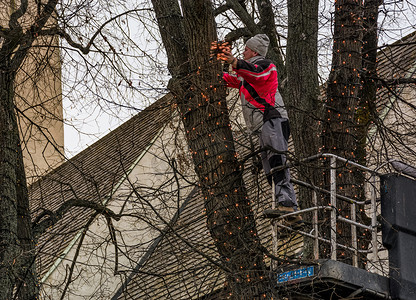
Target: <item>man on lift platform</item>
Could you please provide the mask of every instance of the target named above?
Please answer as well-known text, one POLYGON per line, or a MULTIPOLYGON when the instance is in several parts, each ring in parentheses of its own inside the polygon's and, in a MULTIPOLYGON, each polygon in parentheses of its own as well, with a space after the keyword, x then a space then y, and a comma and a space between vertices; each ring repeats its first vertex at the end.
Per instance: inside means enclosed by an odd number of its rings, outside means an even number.
MULTIPOLYGON (((242 107, 243 115, 250 134, 259 134, 260 149, 266 148, 267 150, 261 152, 262 163, 264 171, 270 184, 274 181, 277 207, 273 212, 278 215, 296 212, 298 206, 293 186, 290 182, 290 173, 288 168, 275 172, 271 175, 271 170, 276 167, 283 166, 286 162, 285 154, 288 149, 288 141, 290 133, 288 115, 282 98, 278 90, 278 79, 276 67, 271 60, 265 58, 269 44, 269 38, 264 34, 257 34, 246 42, 243 59, 238 59, 233 56, 228 45, 213 43, 211 49, 217 51, 217 58, 225 61, 231 65, 236 74, 223 73, 223 77, 228 87, 238 88, 242 107)), ((285 219, 284 225, 299 229, 303 224, 302 217, 298 214, 285 219)))

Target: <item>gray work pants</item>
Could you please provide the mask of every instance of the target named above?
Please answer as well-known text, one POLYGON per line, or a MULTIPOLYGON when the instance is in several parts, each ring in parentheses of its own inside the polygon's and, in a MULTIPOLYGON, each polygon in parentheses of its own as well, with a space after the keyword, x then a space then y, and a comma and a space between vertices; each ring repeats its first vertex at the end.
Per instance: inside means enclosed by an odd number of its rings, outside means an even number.
MULTIPOLYGON (((275 183, 275 189, 276 201, 281 205, 294 207, 296 211, 298 205, 293 186, 290 182, 290 173, 288 168, 274 173, 270 175, 270 170, 275 167, 284 165, 286 162, 286 156, 269 150, 261 152, 262 163, 264 171, 270 184, 272 184, 272 177, 275 183)), ((288 141, 290 132, 288 119, 279 118, 275 118, 265 122, 262 127, 259 139, 260 147, 263 148, 268 146, 278 151, 285 152, 288 150, 288 141)))

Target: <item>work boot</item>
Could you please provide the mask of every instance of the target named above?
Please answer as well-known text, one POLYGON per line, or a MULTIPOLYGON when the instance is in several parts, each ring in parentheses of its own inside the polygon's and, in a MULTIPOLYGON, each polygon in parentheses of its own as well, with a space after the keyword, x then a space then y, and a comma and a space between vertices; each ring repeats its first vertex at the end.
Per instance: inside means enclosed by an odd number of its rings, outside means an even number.
POLYGON ((287 214, 295 212, 294 208, 292 207, 280 205, 279 204, 276 208, 272 209, 265 209, 263 213, 264 217, 269 218, 276 218, 281 216, 287 214))
POLYGON ((281 239, 285 239, 291 236, 295 236, 296 232, 292 230, 301 230, 304 225, 304 223, 301 216, 299 215, 293 215, 295 216, 291 216, 287 217, 280 221, 282 225, 283 225, 289 228, 279 228, 278 230, 279 238, 281 239))
POLYGON ((304 225, 304 222, 301 215, 293 215, 295 216, 290 216, 286 218, 283 219, 283 225, 284 225, 293 229, 297 230, 301 229, 304 225))
POLYGON ((284 206, 279 204, 276 209, 281 215, 282 215, 290 213, 295 212, 294 208, 289 206, 284 206))
MULTIPOLYGON (((301 215, 297 213, 297 215, 288 216, 283 219, 283 225, 290 227, 293 229, 301 229, 304 225, 304 223, 301 215)), ((281 215, 289 214, 290 213, 295 212, 295 211, 294 207, 290 207, 281 205, 279 205, 277 209, 278 211, 282 212, 281 215)))

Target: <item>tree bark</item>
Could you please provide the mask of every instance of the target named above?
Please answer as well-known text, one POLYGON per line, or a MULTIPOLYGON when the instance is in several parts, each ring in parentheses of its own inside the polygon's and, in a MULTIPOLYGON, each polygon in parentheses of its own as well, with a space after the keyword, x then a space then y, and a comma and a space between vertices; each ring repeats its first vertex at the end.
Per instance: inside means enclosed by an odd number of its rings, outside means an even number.
MULTIPOLYGON (((0 227, 1 235, 0 242, 2 246, 0 250, 0 259, 1 269, 0 273, 1 287, 4 292, 0 297, 12 298, 7 292, 19 294, 18 299, 34 299, 38 292, 35 264, 35 245, 32 232, 26 178, 23 162, 23 158, 14 103, 16 70, 21 65, 21 61, 12 60, 6 55, 1 55, 1 61, 0 90, 1 88, 0 121, 1 134, 0 141, 0 157, 4 158, 0 162, 0 203, 0 227)), ((1 53, 7 53, 7 49, 2 48, 1 53)))
MULTIPOLYGON (((335 4, 334 31, 334 40, 331 72, 328 79, 327 94, 325 106, 325 121, 323 133, 323 151, 338 155, 350 160, 356 161, 357 157, 358 139, 356 121, 356 110, 358 106, 361 83, 360 73, 362 69, 362 39, 363 35, 362 16, 363 5, 361 0, 337 0, 335 4)), ((360 170, 343 168, 337 171, 337 191, 351 198, 360 199, 363 195, 363 175, 360 170)), ((341 243, 348 245, 351 240, 351 226, 343 223, 337 226, 336 230, 341 243)), ((342 201, 337 201, 337 212, 344 216, 350 215, 350 206, 342 201)), ((351 253, 338 250, 338 259, 351 264, 351 253)), ((364 238, 364 235, 357 238, 364 238)))
POLYGON ((326 115, 324 135, 324 147, 325 151, 331 152, 345 157, 349 159, 355 159, 356 141, 355 128, 354 124, 355 118, 355 110, 357 106, 359 98, 359 90, 361 85, 360 72, 362 65, 361 49, 362 45, 362 20, 361 22, 362 5, 361 1, 351 0, 336 1, 335 8, 334 39, 332 65, 328 81, 326 105, 326 115))
POLYGON ((357 161, 361 164, 365 165, 367 162, 367 155, 366 151, 367 145, 367 135, 371 120, 373 120, 376 113, 375 103, 376 101, 377 83, 375 79, 377 76, 377 56, 378 34, 377 30, 378 8, 383 2, 383 0, 368 0, 364 2, 363 13, 363 27, 364 31, 363 38, 363 50, 362 59, 363 63, 362 70, 362 88, 360 102, 357 110, 358 138, 357 161))
POLYGON ((17 267, 17 278, 16 282, 18 297, 18 299, 35 299, 39 292, 38 280, 37 276, 35 260, 36 259, 35 240, 32 228, 31 217, 30 213, 28 192, 21 145, 17 144, 18 157, 16 167, 16 171, 17 183, 16 187, 17 201, 17 225, 19 244, 19 259, 17 267))
MULTIPOLYGON (((296 157, 305 158, 319 153, 320 144, 319 136, 320 130, 319 122, 322 114, 321 104, 318 99, 319 90, 317 60, 318 54, 318 0, 288 0, 288 35, 286 57, 287 79, 285 103, 288 108, 290 119, 290 124, 296 157)), ((313 165, 306 165, 304 164, 299 166, 298 171, 300 180, 310 183, 317 184, 321 181, 320 170, 313 165)), ((298 195, 301 207, 308 208, 313 206, 311 190, 300 187, 298 195)), ((309 259, 312 254, 311 244, 306 239, 304 255, 309 259)), ((311 215, 305 215, 307 223, 311 223, 311 215)))
MULTIPOLYGON (((377 23, 379 6, 383 3, 383 0, 365 0, 363 8, 363 38, 362 61, 362 69, 361 80, 362 88, 356 114, 357 132, 357 138, 356 161, 363 165, 367 165, 367 152, 368 142, 367 137, 371 121, 375 119, 377 114, 376 107, 377 81, 373 78, 377 78, 377 61, 378 27, 377 23)), ((358 228, 358 237, 357 241, 359 249, 367 249, 371 241, 371 235, 365 230, 358 228)), ((358 215, 363 222, 370 223, 368 216, 363 212, 357 211, 358 215)), ((359 262, 363 267, 367 260, 366 254, 359 257, 359 262)), ((364 189, 364 177, 360 175, 358 184, 364 189)), ((362 192, 363 198, 366 192, 362 192)))
MULTIPOLYGON (((256 0, 259 12, 260 20, 261 31, 266 34, 270 40, 270 44, 268 53, 268 57, 275 63, 277 70, 279 78, 281 84, 287 77, 287 66, 284 62, 280 43, 279 44, 278 34, 276 30, 276 24, 272 4, 270 0, 256 0)), ((311 5, 314 6, 314 4, 311 5)))
POLYGON ((0 291, 0 299, 11 299, 13 291, 16 269, 15 269, 18 250, 17 247, 17 219, 16 162, 18 159, 18 151, 16 151, 18 136, 16 117, 14 111, 13 96, 13 80, 14 74, 7 71, 7 66, 4 61, 0 67, 0 102, 0 181, 0 291))

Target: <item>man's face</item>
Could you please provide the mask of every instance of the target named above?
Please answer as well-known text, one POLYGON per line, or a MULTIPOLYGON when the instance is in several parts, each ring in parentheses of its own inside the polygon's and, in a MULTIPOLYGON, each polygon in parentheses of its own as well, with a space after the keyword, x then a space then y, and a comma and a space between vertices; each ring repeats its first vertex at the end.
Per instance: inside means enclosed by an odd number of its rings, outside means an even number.
POLYGON ((245 49, 243 53, 243 56, 244 60, 247 60, 258 55, 258 53, 254 51, 247 47, 245 47, 245 49))

